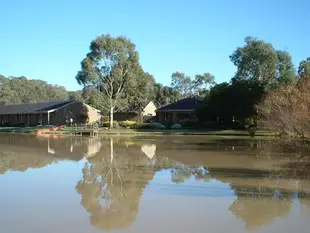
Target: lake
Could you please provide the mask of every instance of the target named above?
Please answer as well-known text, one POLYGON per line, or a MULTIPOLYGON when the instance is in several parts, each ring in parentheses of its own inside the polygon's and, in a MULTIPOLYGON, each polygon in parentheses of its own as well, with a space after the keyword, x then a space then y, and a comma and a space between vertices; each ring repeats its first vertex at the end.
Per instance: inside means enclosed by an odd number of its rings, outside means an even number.
POLYGON ((0 135, 0 182, 1 186, 0 211, 0 233, 84 233, 107 232, 157 233, 161 232, 178 233, 193 233, 197 232, 220 233, 228 232, 232 233, 255 232, 308 233, 310 228, 310 161, 306 152, 282 147, 266 141, 242 140, 203 136, 171 136, 124 138, 51 137, 39 139, 33 136, 9 135, 0 135))

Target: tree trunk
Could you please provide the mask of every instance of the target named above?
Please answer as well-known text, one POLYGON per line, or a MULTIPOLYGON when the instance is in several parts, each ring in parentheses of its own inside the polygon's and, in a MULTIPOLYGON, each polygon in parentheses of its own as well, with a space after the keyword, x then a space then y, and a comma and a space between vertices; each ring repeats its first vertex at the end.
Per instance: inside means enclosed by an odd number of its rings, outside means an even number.
POLYGON ((110 163, 112 164, 114 156, 114 145, 113 138, 110 138, 110 163))
POLYGON ((114 111, 114 107, 110 107, 110 128, 113 128, 113 119, 114 111))

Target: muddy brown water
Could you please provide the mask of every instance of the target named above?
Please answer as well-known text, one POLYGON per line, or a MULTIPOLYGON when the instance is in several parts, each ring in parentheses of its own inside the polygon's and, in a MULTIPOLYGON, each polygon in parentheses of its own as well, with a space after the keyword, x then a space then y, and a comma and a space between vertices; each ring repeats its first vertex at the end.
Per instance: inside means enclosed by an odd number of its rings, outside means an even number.
POLYGON ((310 165, 307 153, 296 148, 288 150, 262 141, 229 139, 203 136, 178 136, 126 138, 89 138, 85 137, 59 138, 37 138, 33 136, 0 135, 0 233, 56 233, 132 232, 139 233, 154 232, 185 233, 190 232, 229 233, 257 232, 306 233, 310 232, 310 165))

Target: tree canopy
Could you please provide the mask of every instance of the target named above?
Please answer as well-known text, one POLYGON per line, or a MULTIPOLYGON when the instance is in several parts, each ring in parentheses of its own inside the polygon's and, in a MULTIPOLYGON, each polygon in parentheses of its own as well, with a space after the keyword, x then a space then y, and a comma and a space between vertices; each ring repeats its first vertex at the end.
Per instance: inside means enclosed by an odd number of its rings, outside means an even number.
POLYGON ((234 77, 240 79, 248 80, 262 83, 265 87, 265 89, 269 89, 277 87, 280 84, 287 83, 291 83, 295 81, 295 71, 291 56, 285 51, 277 51, 270 43, 250 37, 247 37, 245 40, 246 45, 237 48, 230 57, 230 58, 233 63, 237 68, 237 71, 234 77))
POLYGON ((110 127, 113 128, 113 114, 116 108, 121 108, 128 103, 128 99, 126 98, 125 91, 135 86, 136 84, 136 74, 140 67, 139 62, 139 57, 134 44, 128 39, 122 36, 114 38, 108 34, 106 35, 101 35, 91 42, 90 51, 81 63, 81 71, 78 72, 76 79, 80 85, 96 87, 105 98, 103 98, 104 104, 110 113, 110 127))
POLYGON ((0 104, 10 104, 33 103, 37 103, 44 102, 61 100, 65 100, 69 98, 68 93, 65 88, 61 86, 48 84, 47 82, 40 80, 30 80, 25 77, 5 77, 0 75, 0 104))
POLYGON ((310 77, 310 57, 307 58, 307 59, 300 62, 298 69, 298 73, 300 77, 310 77))

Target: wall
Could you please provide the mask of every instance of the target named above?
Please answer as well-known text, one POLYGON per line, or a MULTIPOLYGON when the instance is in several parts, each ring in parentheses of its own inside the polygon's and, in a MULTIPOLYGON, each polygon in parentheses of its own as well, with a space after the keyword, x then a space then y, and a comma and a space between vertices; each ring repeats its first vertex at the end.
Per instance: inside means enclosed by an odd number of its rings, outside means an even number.
POLYGON ((70 118, 74 119, 73 120, 73 124, 84 124, 88 123, 90 124, 94 123, 100 119, 100 114, 98 114, 98 110, 91 107, 81 102, 73 102, 66 106, 61 108, 54 112, 50 113, 50 124, 57 125, 65 125, 69 123, 70 123, 70 118))
MULTIPOLYGON (((41 120, 41 114, 14 114, 10 115, 1 115, 0 118, 0 125, 13 125, 22 124, 26 125, 35 126, 39 125, 39 124, 41 120)), ((42 124, 47 126, 48 122, 47 114, 42 114, 42 124)))
POLYGON ((87 117, 86 109, 83 103, 79 102, 73 102, 68 105, 50 113, 50 124, 55 125, 65 125, 70 123, 70 118, 72 118, 74 124, 85 124, 87 119, 85 116, 85 113, 87 117))
POLYGON ((156 112, 155 112, 157 108, 156 108, 155 104, 151 101, 144 109, 142 113, 143 116, 156 116, 156 112))
POLYGON ((86 104, 84 104, 84 107, 86 107, 88 116, 88 121, 86 122, 91 124, 93 123, 98 122, 101 120, 101 115, 100 111, 86 104))

